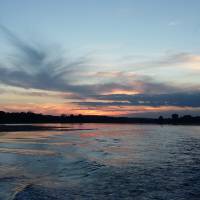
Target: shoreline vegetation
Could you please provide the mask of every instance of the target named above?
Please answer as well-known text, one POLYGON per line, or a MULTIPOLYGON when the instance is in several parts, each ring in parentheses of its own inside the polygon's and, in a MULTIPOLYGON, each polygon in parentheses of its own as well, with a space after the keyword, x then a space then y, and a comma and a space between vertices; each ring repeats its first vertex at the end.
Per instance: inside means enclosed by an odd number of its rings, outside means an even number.
MULTIPOLYGON (((0 124, 35 124, 52 123, 109 123, 132 124, 161 124, 184 125, 200 125, 200 116, 192 116, 190 115, 180 116, 177 114, 172 114, 171 118, 165 118, 161 116, 157 118, 146 118, 124 117, 114 117, 108 116, 86 115, 67 115, 63 114, 59 116, 57 115, 51 115, 39 114, 31 112, 8 112, 0 111, 0 124)), ((40 130, 60 130, 63 128, 55 127, 51 126, 51 127, 35 125, 21 125, 21 128, 23 127, 24 128, 22 129, 35 131, 40 130)), ((6 125, 0 125, 0 131, 4 129, 5 131, 5 129, 9 130, 8 125, 7 126, 7 128, 5 128, 6 125)), ((20 125, 16 125, 18 126, 15 126, 16 130, 20 129, 20 125)), ((15 128, 14 127, 13 125, 11 129, 15 128)), ((68 128, 65 129, 69 130, 68 128)))

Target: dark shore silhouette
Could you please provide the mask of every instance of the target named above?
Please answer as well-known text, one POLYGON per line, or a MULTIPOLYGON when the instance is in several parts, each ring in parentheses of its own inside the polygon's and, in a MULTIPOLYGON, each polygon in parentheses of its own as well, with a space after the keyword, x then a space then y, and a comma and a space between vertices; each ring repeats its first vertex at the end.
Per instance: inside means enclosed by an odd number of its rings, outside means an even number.
MULTIPOLYGON (((0 111, 0 124, 18 124, 39 123, 130 123, 137 124, 135 123, 144 124, 164 124, 185 125, 200 125, 200 116, 193 116, 187 115, 179 117, 179 115, 177 114, 172 114, 171 118, 165 118, 161 116, 158 118, 144 118, 122 117, 113 117, 107 116, 85 115, 62 115, 58 116, 50 115, 39 114, 30 112, 8 112, 0 111)), ((35 131, 37 128, 36 126, 35 131)))

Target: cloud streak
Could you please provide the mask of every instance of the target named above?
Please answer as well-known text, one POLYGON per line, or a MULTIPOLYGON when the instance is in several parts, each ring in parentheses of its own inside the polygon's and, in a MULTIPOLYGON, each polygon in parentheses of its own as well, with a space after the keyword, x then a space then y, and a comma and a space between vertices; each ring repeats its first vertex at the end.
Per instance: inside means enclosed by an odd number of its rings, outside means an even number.
MULTIPOLYGON (((0 62, 0 83, 5 85, 28 89, 37 89, 33 92, 29 91, 27 95, 31 96, 44 96, 48 97, 47 92, 58 92, 60 98, 72 101, 73 105, 77 105, 77 110, 85 106, 84 110, 97 108, 101 107, 103 113, 103 109, 112 107, 116 110, 122 107, 128 107, 133 109, 135 107, 160 107, 165 106, 183 107, 190 107, 195 108, 200 107, 200 92, 197 86, 194 90, 188 86, 178 85, 155 80, 151 77, 147 75, 143 75, 139 74, 134 71, 89 71, 88 65, 89 59, 85 56, 73 59, 65 56, 61 50, 55 47, 49 48, 39 44, 23 40, 7 28, 1 25, 0 28, 2 32, 14 49, 14 53, 6 63, 0 62), (44 90, 44 95, 40 93, 44 90), (88 82, 87 84, 80 82, 88 82), (39 92, 36 90, 42 90, 39 92)), ((183 53, 178 54, 169 55, 160 59, 137 64, 140 69, 147 66, 152 68, 156 68, 166 66, 172 66, 177 64, 190 63, 200 63, 199 56, 183 53)), ((0 94, 5 92, 5 90, 0 90, 0 94)), ((56 98, 56 94, 50 95, 56 98)), ((107 109, 111 113, 112 111, 107 109)))
MULTIPOLYGON (((12 60, 9 67, 4 67, 4 63, 0 63, 0 82, 8 85, 20 87, 28 89, 30 88, 54 91, 65 92, 71 92, 79 94, 82 96, 92 95, 112 91, 113 89, 118 90, 134 90, 145 91, 150 90, 155 92, 171 90, 170 91, 177 89, 176 88, 164 83, 157 83, 153 81, 150 77, 144 76, 130 76, 130 72, 129 74, 122 72, 113 73, 105 72, 97 72, 93 78, 102 76, 113 77, 109 82, 100 82, 93 84, 77 84, 75 83, 81 79, 77 74, 84 70, 83 68, 87 68, 87 58, 78 58, 72 61, 71 62, 61 55, 55 55, 55 51, 53 52, 47 48, 46 48, 41 45, 37 46, 36 44, 28 43, 22 40, 18 37, 12 32, 4 26, 0 26, 1 29, 6 37, 9 41, 15 48, 16 59, 12 60)), ((88 77, 83 77, 86 79, 88 77)))
POLYGON ((133 95, 119 94, 103 95, 95 96, 96 101, 88 102, 79 102, 78 104, 80 105, 97 107, 100 106, 150 106, 155 107, 166 106, 187 107, 200 107, 200 91, 198 91, 189 93, 188 92, 182 93, 162 94, 139 94, 133 95), (98 101, 101 100, 103 101, 98 101))
POLYGON ((15 48, 15 59, 11 62, 9 67, 4 67, 4 63, 0 63, 0 81, 5 84, 15 86, 26 88, 31 88, 48 90, 59 91, 71 91, 78 92, 84 88, 80 86, 74 86, 69 83, 73 75, 73 70, 79 70, 85 62, 85 58, 77 58, 76 60, 70 61, 61 56, 56 54, 50 50, 41 46, 41 45, 37 46, 36 44, 30 44, 22 40, 4 26, 0 26, 1 29, 8 40, 15 48))

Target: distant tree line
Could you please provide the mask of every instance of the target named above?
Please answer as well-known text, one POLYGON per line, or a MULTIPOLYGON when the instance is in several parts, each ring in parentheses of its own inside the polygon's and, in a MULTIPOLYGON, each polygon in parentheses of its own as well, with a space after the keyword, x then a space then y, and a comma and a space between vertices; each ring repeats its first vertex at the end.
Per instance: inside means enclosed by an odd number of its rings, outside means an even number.
POLYGON ((111 117, 107 116, 87 115, 67 115, 63 114, 59 116, 49 115, 39 114, 31 112, 8 112, 0 111, 0 124, 13 124, 26 123, 24 124, 31 123, 130 123, 151 124, 189 124, 200 125, 200 116, 192 117, 194 116, 189 115, 181 116, 180 118, 178 114, 172 114, 171 118, 165 118, 161 116, 158 118, 144 118, 122 117, 111 117))

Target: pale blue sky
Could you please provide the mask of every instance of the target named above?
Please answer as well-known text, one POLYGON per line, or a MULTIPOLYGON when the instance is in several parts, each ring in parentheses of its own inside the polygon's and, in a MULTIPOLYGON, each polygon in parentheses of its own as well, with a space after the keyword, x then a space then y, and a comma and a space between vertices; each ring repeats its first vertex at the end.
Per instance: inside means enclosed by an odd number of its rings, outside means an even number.
POLYGON ((200 31, 200 17, 199 12, 200 4, 200 0, 41 0, 36 0, 32 1, 28 0, 0 0, 0 22, 18 34, 22 37, 35 40, 45 40, 45 42, 58 43, 68 49, 75 50, 79 49, 83 50, 92 51, 104 47, 109 51, 111 47, 113 54, 118 53, 117 55, 128 53, 147 54, 170 51, 177 52, 200 52, 200 41, 199 37, 200 31))

